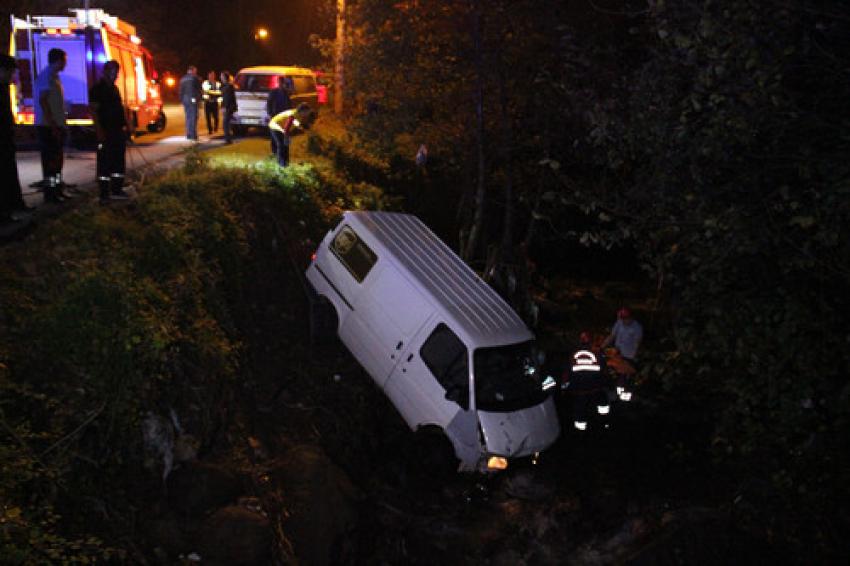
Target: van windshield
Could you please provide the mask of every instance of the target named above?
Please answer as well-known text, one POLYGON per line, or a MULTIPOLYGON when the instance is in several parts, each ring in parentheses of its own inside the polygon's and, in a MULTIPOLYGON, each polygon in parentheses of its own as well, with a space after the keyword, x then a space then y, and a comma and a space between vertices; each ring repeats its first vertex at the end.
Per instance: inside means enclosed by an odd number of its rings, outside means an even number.
POLYGON ((535 406, 543 402, 553 389, 544 389, 544 377, 538 369, 534 360, 533 341, 504 346, 476 349, 473 357, 474 369, 476 406, 479 410, 495 412, 508 412, 535 406))
POLYGON ((242 91, 257 92, 268 92, 277 86, 278 75, 270 74, 261 74, 241 73, 236 75, 235 83, 238 89, 242 91))

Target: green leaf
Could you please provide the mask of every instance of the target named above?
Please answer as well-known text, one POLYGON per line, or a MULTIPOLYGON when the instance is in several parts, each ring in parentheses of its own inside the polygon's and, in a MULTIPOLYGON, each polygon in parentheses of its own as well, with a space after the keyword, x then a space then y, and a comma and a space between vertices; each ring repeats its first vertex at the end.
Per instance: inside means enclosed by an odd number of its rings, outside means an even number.
POLYGON ((816 222, 815 218, 811 216, 795 216, 790 220, 789 224, 793 226, 795 225, 805 229, 812 227, 816 222))

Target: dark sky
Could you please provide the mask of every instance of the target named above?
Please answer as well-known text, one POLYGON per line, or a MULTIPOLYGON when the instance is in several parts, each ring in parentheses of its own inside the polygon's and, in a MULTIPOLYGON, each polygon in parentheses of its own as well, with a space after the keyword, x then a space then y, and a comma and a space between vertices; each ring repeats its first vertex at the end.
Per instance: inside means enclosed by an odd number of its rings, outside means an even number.
MULTIPOLYGON (((201 72, 226 69, 235 71, 244 66, 263 64, 289 64, 314 67, 322 61, 319 54, 309 46, 308 38, 313 32, 328 38, 334 34, 334 0, 90 0, 91 7, 100 8, 136 26, 138 35, 152 52, 159 70, 182 74, 188 64, 195 64, 201 72), (265 43, 254 40, 254 31, 259 24, 270 30, 270 38, 265 43)), ((0 0, 2 43, 6 44, 9 12, 21 17, 27 15, 64 15, 69 7, 83 7, 83 0, 72 2, 52 0, 0 0)))

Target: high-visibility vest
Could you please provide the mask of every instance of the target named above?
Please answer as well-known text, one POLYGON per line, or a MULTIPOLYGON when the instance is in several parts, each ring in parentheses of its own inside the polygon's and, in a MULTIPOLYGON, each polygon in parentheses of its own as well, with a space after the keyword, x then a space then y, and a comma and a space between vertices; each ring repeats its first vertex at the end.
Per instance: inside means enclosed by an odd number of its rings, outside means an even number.
POLYGON ((602 365, 596 355, 591 350, 581 349, 574 353, 571 359, 572 362, 565 376, 565 381, 569 381, 569 385, 563 386, 561 388, 567 387, 575 394, 580 394, 589 393, 598 389, 604 386, 602 370, 602 365))
POLYGON ((221 84, 217 81, 210 82, 209 80, 205 80, 202 84, 202 89, 203 93, 202 96, 205 101, 215 100, 220 102, 221 90, 221 84))
POLYGON ((599 372, 601 369, 595 354, 588 350, 578 350, 573 356, 573 365, 571 369, 573 373, 577 372, 588 371, 599 372))
POLYGON ((267 126, 272 130, 276 130, 285 134, 288 135, 296 119, 297 109, 289 109, 278 114, 271 118, 267 126))

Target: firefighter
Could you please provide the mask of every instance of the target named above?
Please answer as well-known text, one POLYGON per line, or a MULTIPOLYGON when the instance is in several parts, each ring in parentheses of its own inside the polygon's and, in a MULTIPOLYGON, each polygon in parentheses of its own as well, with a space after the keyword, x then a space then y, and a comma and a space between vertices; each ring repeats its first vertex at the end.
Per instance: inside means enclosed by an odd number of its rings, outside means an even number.
POLYGON ((210 135, 217 131, 219 120, 219 109, 222 92, 221 93, 222 86, 220 82, 216 80, 216 75, 215 71, 209 71, 207 80, 202 83, 203 98, 206 124, 210 135))
POLYGON ((291 142, 291 135, 295 128, 309 123, 311 112, 309 105, 305 103, 301 103, 296 109, 290 109, 279 113, 270 119, 269 124, 269 129, 276 148, 276 153, 279 166, 286 167, 289 163, 289 146, 291 142))
POLYGON ((108 204, 112 200, 125 200, 130 197, 123 189, 125 173, 125 155, 127 139, 131 130, 127 122, 126 115, 120 93, 115 83, 119 72, 119 63, 113 59, 104 64, 102 77, 91 90, 89 96, 91 110, 97 138, 96 171, 100 195, 100 204, 108 204))
POLYGON ((569 395, 572 401, 573 427, 581 433, 588 429, 589 421, 594 410, 600 418, 604 428, 608 428, 607 416, 611 412, 605 385, 605 363, 602 357, 592 350, 590 332, 582 332, 580 336, 580 346, 570 357, 570 364, 565 372, 562 387, 569 395))

